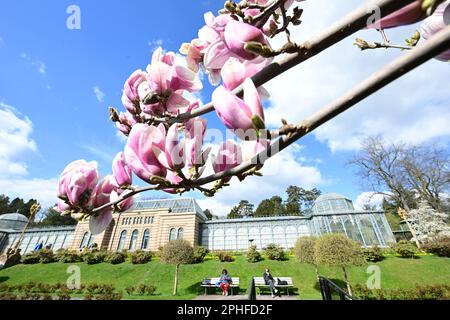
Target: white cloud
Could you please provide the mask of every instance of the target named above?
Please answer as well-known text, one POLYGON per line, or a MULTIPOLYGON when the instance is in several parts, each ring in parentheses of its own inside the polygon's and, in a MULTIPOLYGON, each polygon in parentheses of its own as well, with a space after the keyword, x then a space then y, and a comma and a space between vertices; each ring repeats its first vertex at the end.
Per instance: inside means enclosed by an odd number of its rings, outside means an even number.
MULTIPOLYGON (((450 136, 450 127, 448 123, 450 116, 450 92, 444 84, 448 83, 449 72, 445 63, 433 60, 429 62, 396 81, 318 129, 313 133, 320 142, 327 144, 332 151, 359 149, 361 139, 367 135, 381 135, 388 141, 402 141, 412 143, 419 143, 438 138, 450 136)), ((283 116, 291 122, 299 122, 349 90, 378 69, 404 53, 397 50, 370 50, 361 52, 353 44, 354 38, 361 37, 371 41, 380 41, 379 34, 373 30, 365 30, 351 37, 276 78, 265 85, 272 97, 272 104, 265 114, 270 125, 278 127, 283 116)), ((364 0, 336 1, 317 0, 301 3, 305 10, 302 18, 303 22, 300 26, 292 29, 293 39, 304 41, 337 20, 350 10, 365 2, 364 0)), ((386 31, 392 42, 402 43, 418 26, 412 26, 386 31)))
MULTIPOLYGON (((322 175, 317 167, 306 165, 299 160, 302 149, 297 145, 293 145, 279 154, 268 160, 262 170, 263 177, 254 176, 248 177, 242 182, 234 178, 230 181, 230 186, 221 190, 212 198, 204 198, 197 200, 202 209, 211 209, 214 214, 221 216, 227 215, 232 207, 240 201, 244 199, 248 200, 255 205, 255 209, 261 200, 277 195, 284 197, 284 193, 287 187, 291 185, 297 185, 306 188, 311 188, 328 183, 322 175)), ((205 171, 205 176, 209 173, 205 171)), ((208 165, 208 171, 210 170, 208 165)))
POLYGON ((23 175, 27 174, 27 166, 18 160, 22 155, 28 152, 33 152, 37 151, 37 146, 34 140, 30 136, 32 132, 32 122, 27 117, 23 117, 12 107, 0 102, 0 176, 23 175))
POLYGON ((11 198, 16 197, 20 197, 26 200, 33 198, 38 200, 43 208, 47 207, 52 206, 57 202, 57 196, 56 198, 58 178, 46 179, 34 178, 36 179, 0 179, 0 190, 2 190, 11 198))
POLYGON ((103 103, 104 102, 105 94, 99 87, 100 86, 94 86, 93 89, 93 91, 99 103, 103 103))
POLYGON ((161 39, 158 39, 154 40, 148 41, 148 44, 151 49, 152 53, 154 53, 152 52, 158 48, 158 47, 162 47, 163 45, 163 40, 161 39))
POLYGON ((34 64, 38 69, 38 71, 40 74, 45 75, 46 73, 46 66, 44 62, 40 61, 36 61, 34 64))
POLYGON ((42 179, 38 178, 30 179, 23 178, 28 174, 27 165, 24 161, 27 154, 37 152, 37 146, 35 141, 30 137, 33 130, 31 120, 17 112, 17 110, 10 106, 0 102, 0 193, 4 193, 10 197, 20 197, 26 200, 32 198, 36 199, 46 206, 53 205, 56 200, 56 193, 57 179, 42 179))
POLYGON ((96 157, 100 160, 106 163, 111 163, 114 158, 116 154, 111 152, 104 151, 104 148, 92 145, 82 145, 81 147, 96 157))
POLYGON ((364 192, 359 195, 358 196, 354 202, 354 204, 355 208, 361 210, 367 205, 371 207, 375 207, 377 209, 381 209, 382 207, 383 199, 387 197, 385 196, 387 195, 378 193, 372 192, 364 192))
POLYGON ((35 67, 40 74, 45 75, 46 73, 46 65, 43 61, 39 60, 35 60, 30 57, 27 53, 21 53, 20 57, 25 60, 29 62, 31 65, 35 67))

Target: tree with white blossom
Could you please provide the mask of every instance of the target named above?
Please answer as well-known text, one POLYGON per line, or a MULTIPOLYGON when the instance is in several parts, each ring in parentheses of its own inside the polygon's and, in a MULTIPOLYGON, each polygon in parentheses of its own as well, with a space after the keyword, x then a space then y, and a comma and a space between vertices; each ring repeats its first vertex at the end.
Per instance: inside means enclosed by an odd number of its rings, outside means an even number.
POLYGON ((418 241, 422 242, 422 243, 429 239, 437 236, 446 235, 450 235, 450 227, 448 223, 449 215, 443 212, 439 212, 434 209, 425 201, 421 201, 417 209, 410 210, 408 214, 408 220, 411 227, 415 232, 418 241))

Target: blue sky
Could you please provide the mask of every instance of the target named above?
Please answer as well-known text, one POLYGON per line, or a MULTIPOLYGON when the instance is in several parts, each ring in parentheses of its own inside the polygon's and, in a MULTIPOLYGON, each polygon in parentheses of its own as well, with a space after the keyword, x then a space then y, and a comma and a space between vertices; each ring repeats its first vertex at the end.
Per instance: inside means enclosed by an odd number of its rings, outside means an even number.
MULTIPOLYGON (((68 163, 76 159, 97 160, 102 174, 109 174, 112 157, 125 145, 117 136, 115 127, 108 119, 108 106, 112 105, 121 108, 120 99, 124 82, 131 72, 148 64, 153 49, 161 43, 165 50, 177 52, 181 43, 190 41, 203 24, 203 13, 207 11, 217 12, 222 1, 105 1, 32 1, 0 2, 0 105, 6 124, 0 131, 0 193, 28 197, 34 195, 46 203, 52 202, 57 176, 68 163), (74 4, 81 8, 81 30, 70 30, 66 27, 67 7, 74 4), (18 137, 17 142, 11 140, 12 135, 18 137)), ((221 213, 243 197, 255 202, 276 193, 282 194, 288 184, 319 188, 325 192, 338 192, 356 200, 365 190, 346 162, 358 149, 360 139, 367 134, 382 134, 386 139, 410 142, 448 142, 448 121, 429 116, 437 110, 448 112, 449 91, 441 87, 450 74, 447 65, 433 61, 388 88, 385 94, 377 94, 361 105, 361 109, 337 119, 328 126, 307 137, 271 165, 281 171, 269 171, 268 176, 260 179, 256 178, 240 186, 236 184, 214 199, 204 199, 198 194, 193 194, 204 208, 210 207, 221 213), (439 77, 429 81, 427 77, 439 72, 439 77), (429 84, 422 90, 414 90, 425 83, 429 84), (408 95, 398 95, 403 89, 408 95)), ((273 97, 266 114, 269 125, 276 127, 281 115, 295 122, 346 90, 385 63, 402 53, 388 51, 361 53, 352 46, 352 39, 348 39, 336 48, 308 63, 298 71, 291 71, 266 85, 273 97)), ((294 34, 300 39, 307 38, 364 1, 352 0, 340 5, 324 0, 304 2, 305 11, 304 22, 294 34), (326 3, 328 9, 324 13, 322 8, 326 3)), ((411 34, 415 26, 390 33, 395 40, 402 40, 411 34)), ((224 128, 213 113, 207 116, 210 127, 224 128)), ((205 89, 201 96, 204 103, 210 100, 211 89, 204 80, 205 89)), ((359 35, 377 39, 375 34, 363 30, 359 35)), ((160 194, 147 194, 143 196, 160 196, 160 194)))

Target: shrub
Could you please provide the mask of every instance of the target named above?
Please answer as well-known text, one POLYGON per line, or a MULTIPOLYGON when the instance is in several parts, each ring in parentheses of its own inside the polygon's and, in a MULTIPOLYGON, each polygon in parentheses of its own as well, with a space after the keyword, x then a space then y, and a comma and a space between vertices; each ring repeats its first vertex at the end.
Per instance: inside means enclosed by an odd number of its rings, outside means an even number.
POLYGON ((4 292, 5 293, 0 293, 0 300, 17 300, 18 298, 16 294, 12 293, 4 292))
POLYGON ((128 295, 133 295, 135 291, 135 287, 133 286, 128 286, 130 287, 126 287, 125 290, 126 291, 128 295))
POLYGON ((68 250, 64 249, 60 249, 56 251, 56 259, 61 262, 64 263, 74 263, 83 261, 83 257, 76 251, 68 250))
POLYGON ((152 285, 149 285, 141 284, 135 288, 135 290, 137 294, 142 296, 145 295, 153 295, 156 290, 156 287, 152 285))
POLYGON ((286 255, 283 249, 279 246, 275 244, 268 244, 264 250, 263 251, 264 255, 270 260, 275 260, 279 261, 286 260, 286 255))
POLYGON ((346 283, 348 293, 352 296, 352 292, 346 268, 348 266, 364 264, 364 259, 360 243, 357 242, 340 233, 329 233, 318 238, 315 245, 315 259, 318 264, 323 264, 331 266, 338 266, 342 268, 345 283, 346 283))
POLYGON ((209 250, 201 246, 198 246, 194 247, 193 257, 193 261, 196 263, 200 263, 204 261, 204 259, 207 255, 209 252, 209 250))
POLYGON ((104 262, 108 255, 108 253, 104 251, 92 251, 94 252, 90 252, 83 255, 83 260, 88 264, 96 264, 104 262))
POLYGON ((179 239, 177 240, 170 241, 165 245, 164 245, 161 251, 161 258, 163 262, 173 264, 188 264, 194 262, 194 249, 188 241, 179 239))
POLYGON ((234 261, 234 258, 228 253, 224 251, 219 251, 217 252, 216 253, 217 258, 218 256, 219 261, 224 262, 230 262, 234 261))
POLYGON ((311 237, 300 237, 296 242, 293 250, 296 258, 299 262, 304 263, 316 265, 314 249, 317 238, 315 237, 309 236, 311 237))
POLYGON ((96 300, 108 300, 106 301, 115 300, 121 300, 122 298, 122 294, 120 293, 116 293, 112 292, 114 293, 99 294, 101 295, 96 296, 96 300))
POLYGON ((256 250, 256 246, 252 245, 249 248, 249 250, 247 252, 246 258, 248 262, 255 263, 260 261, 261 259, 261 254, 256 250))
POLYGON ((132 264, 143 264, 148 263, 151 259, 153 255, 153 253, 148 251, 138 250, 137 250, 132 253, 131 254, 131 260, 132 264))
POLYGON ((13 288, 8 285, 3 283, 1 284, 0 285, 0 293, 7 292, 11 292, 9 291, 13 288))
POLYGON ((441 236, 428 241, 423 247, 423 248, 426 252, 434 254, 441 257, 450 257, 450 236, 441 236))
POLYGON ((40 250, 37 253, 39 257, 39 262, 44 263, 49 263, 54 262, 56 261, 56 257, 52 250, 44 249, 40 250))
POLYGON ((392 289, 388 290, 384 289, 369 289, 365 286, 359 284, 354 287, 353 291, 355 299, 366 300, 446 300, 450 299, 450 286, 446 285, 420 285, 416 284, 415 288, 408 288, 392 289))
POLYGON ((383 260, 384 258, 384 256, 381 250, 378 246, 374 245, 375 246, 365 248, 363 251, 364 257, 367 262, 378 262, 383 260))
POLYGON ((113 252, 109 254, 108 255, 105 260, 105 261, 110 263, 113 264, 119 264, 124 262, 126 258, 126 254, 125 254, 122 252, 113 252))
POLYGON ((403 258, 413 258, 415 257, 417 253, 417 249, 415 245, 409 241, 405 240, 400 240, 397 244, 395 248, 396 253, 402 257, 403 258))
POLYGON ((40 257, 38 253, 39 252, 30 252, 22 257, 21 262, 24 264, 35 264, 40 262, 40 257))

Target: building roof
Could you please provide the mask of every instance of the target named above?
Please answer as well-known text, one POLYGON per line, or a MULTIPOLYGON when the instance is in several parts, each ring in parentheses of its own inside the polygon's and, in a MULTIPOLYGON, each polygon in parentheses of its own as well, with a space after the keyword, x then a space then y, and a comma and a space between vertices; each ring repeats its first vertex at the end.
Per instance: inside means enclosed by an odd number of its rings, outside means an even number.
POLYGON ((141 200, 136 202, 130 210, 148 210, 169 209, 173 213, 184 213, 195 212, 206 218, 202 210, 196 201, 192 198, 173 198, 169 199, 163 199, 141 200))
POLYGON ((352 201, 344 196, 336 193, 328 193, 318 197, 315 202, 311 213, 316 215, 323 214, 332 214, 346 212, 350 212, 355 211, 352 201))
POLYGON ((25 216, 19 213, 7 213, 9 214, 4 214, 0 215, 0 220, 1 220, 17 221, 26 223, 28 222, 28 218, 25 216))

